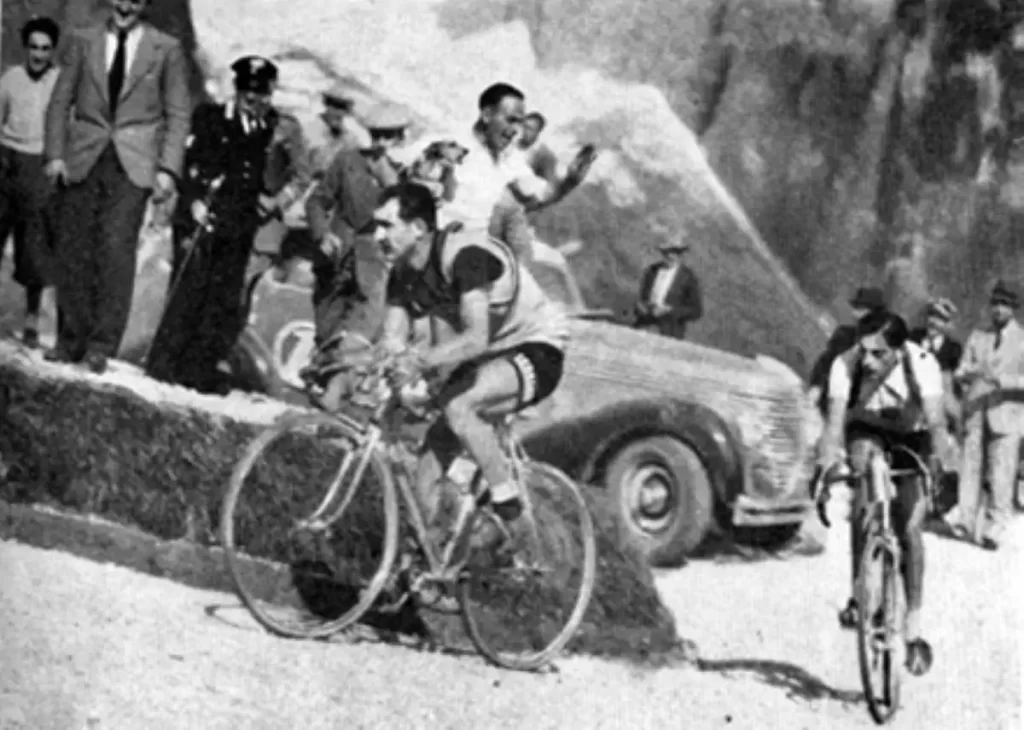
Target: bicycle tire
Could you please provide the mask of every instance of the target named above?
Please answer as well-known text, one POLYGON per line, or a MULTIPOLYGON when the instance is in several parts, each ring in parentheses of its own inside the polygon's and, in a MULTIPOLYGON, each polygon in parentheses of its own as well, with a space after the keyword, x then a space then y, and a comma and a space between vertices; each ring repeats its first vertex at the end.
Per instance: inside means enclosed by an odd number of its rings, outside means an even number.
POLYGON ((856 598, 860 608, 857 627, 858 657, 862 685, 869 712, 876 724, 883 725, 888 723, 899 710, 902 678, 900 658, 897 653, 899 643, 903 640, 900 611, 902 588, 898 562, 899 558, 882 535, 876 533, 867 538, 862 555, 856 598), (880 652, 882 687, 877 689, 872 679, 873 664, 876 657, 876 646, 879 642, 879 629, 876 625, 872 587, 868 582, 876 575, 880 576, 880 585, 875 588, 881 596, 880 608, 884 635, 880 640, 885 646, 880 652))
MULTIPOLYGON (((538 462, 527 462, 523 467, 523 484, 531 484, 530 471, 534 478, 541 478, 556 491, 569 496, 568 503, 578 519, 582 552, 580 586, 567 620, 555 637, 540 649, 523 653, 502 651, 493 646, 484 635, 481 620, 471 599, 470 580, 461 580, 458 586, 458 595, 464 627, 472 642, 479 652, 494 665, 508 669, 524 671, 536 670, 544 666, 568 644, 580 626, 592 596, 596 574, 597 557, 596 541, 592 516, 579 486, 561 471, 549 465, 538 462)), ((463 534, 466 540, 472 533, 472 523, 487 514, 479 509, 470 526, 463 534)))
MULTIPOLYGON (((245 479, 252 470, 260 455, 277 440, 290 432, 323 426, 328 426, 343 433, 345 439, 357 444, 358 438, 351 428, 329 414, 304 412, 287 415, 255 437, 236 464, 231 476, 228 490, 223 499, 219 531, 220 542, 225 552, 226 562, 238 595, 247 609, 262 626, 274 634, 289 638, 319 638, 342 631, 358 621, 372 606, 384 588, 397 556, 399 523, 399 509, 396 490, 390 468, 379 452, 371 453, 368 468, 377 478, 383 504, 384 537, 382 558, 367 588, 360 592, 358 601, 341 615, 312 626, 297 628, 278 620, 261 599, 251 592, 244 579, 247 557, 235 546, 235 516, 237 504, 245 484, 245 479)), ((365 470, 359 484, 344 486, 335 499, 346 491, 360 488, 366 476, 365 470)))

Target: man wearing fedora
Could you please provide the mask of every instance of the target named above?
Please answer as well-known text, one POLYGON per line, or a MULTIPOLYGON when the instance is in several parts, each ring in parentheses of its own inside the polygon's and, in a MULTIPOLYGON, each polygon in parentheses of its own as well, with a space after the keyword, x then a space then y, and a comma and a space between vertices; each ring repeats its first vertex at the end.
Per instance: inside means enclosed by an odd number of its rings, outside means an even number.
POLYGON ((659 333, 665 336, 684 340, 688 324, 699 319, 703 313, 703 297, 699 280, 694 271, 683 263, 683 255, 689 248, 689 244, 678 240, 663 243, 660 248, 664 260, 648 267, 642 277, 638 300, 635 310, 635 327, 659 333))
POLYGON ((960 482, 959 504, 947 519, 960 538, 977 537, 985 549, 996 550, 1010 515, 1018 469, 1021 438, 1024 433, 1024 330, 1013 315, 1020 305, 1020 294, 1017 288, 1002 279, 994 286, 990 300, 990 325, 973 331, 967 341, 963 358, 955 378, 965 392, 964 415, 967 426, 964 466, 960 482), (984 514, 979 514, 979 497, 983 482, 987 482, 990 492, 989 505, 984 514))
POLYGON ((809 396, 824 414, 827 401, 827 389, 828 377, 832 363, 839 355, 848 351, 857 344, 857 322, 870 313, 886 309, 885 298, 882 289, 875 287, 859 287, 852 298, 848 302, 853 314, 853 323, 839 325, 830 337, 823 352, 813 365, 810 377, 809 396))

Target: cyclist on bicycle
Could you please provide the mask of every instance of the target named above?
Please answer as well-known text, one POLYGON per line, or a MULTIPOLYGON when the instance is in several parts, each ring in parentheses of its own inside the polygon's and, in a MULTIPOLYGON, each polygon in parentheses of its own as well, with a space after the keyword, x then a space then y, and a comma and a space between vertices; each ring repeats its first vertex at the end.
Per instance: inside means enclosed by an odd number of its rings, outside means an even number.
MULTIPOLYGON (((559 384, 569 337, 568 318, 561 306, 548 297, 506 244, 488 236, 485 229, 466 229, 456 223, 438 231, 436 199, 425 186, 408 181, 384 190, 373 219, 376 239, 392 269, 387 286, 386 313, 379 347, 390 354, 400 353, 402 376, 409 379, 423 374, 442 383, 435 400, 443 415, 428 432, 416 480, 428 525, 436 517, 440 496, 437 483, 464 448, 479 466, 495 513, 507 524, 518 518, 523 504, 493 428, 485 420, 518 411, 548 398, 559 384), (413 320, 429 316, 431 325, 430 346, 422 350, 408 349, 413 320)), ((494 547, 508 536, 484 522, 486 534, 476 535, 477 546, 494 547)))
MULTIPOLYGON (((820 455, 825 468, 836 464, 844 444, 854 476, 864 475, 871 455, 880 449, 887 451, 900 444, 920 456, 927 463, 944 462, 950 445, 943 405, 943 377, 935 357, 908 339, 909 332, 903 318, 883 309, 867 314, 857 325, 857 345, 833 361, 829 376, 827 417, 820 455)), ((906 629, 908 666, 924 672, 930 662, 931 650, 920 634, 924 565, 923 522, 926 515, 926 496, 919 478, 899 482, 893 510, 894 525, 905 557, 902 568, 907 602, 906 629)), ((852 584, 856 584, 863 542, 863 532, 857 528, 856 520, 851 520, 852 584)), ((858 605, 852 597, 838 617, 843 628, 854 628, 858 620, 858 605)), ((853 516, 862 515, 866 490, 855 481, 853 516)), ((896 469, 910 466, 896 463, 896 469)))

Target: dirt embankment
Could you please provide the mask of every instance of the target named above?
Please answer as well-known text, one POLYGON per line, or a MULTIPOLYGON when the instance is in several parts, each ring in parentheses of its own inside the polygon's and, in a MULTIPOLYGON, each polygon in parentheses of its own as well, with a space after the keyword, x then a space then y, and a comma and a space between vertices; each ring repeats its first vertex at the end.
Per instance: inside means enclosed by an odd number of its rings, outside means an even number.
MULTIPOLYGON (((697 640, 702 658, 698 666, 642 670, 581 657, 559 661, 559 674, 527 675, 497 671, 474 656, 444 656, 383 645, 284 641, 259 631, 231 595, 192 589, 116 567, 0 541, 0 635, 0 728, 7 730, 178 728, 474 728, 712 728, 812 730, 874 727, 861 700, 854 638, 838 629, 835 618, 846 584, 845 525, 836 525, 828 553, 813 559, 720 565, 704 561, 659 578, 659 587, 683 631, 697 640)), ((929 535, 926 629, 937 654, 932 674, 905 684, 903 707, 892 727, 1016 730, 1021 722, 1020 591, 1017 574, 1024 535, 1018 522, 1004 552, 995 555, 929 535)))

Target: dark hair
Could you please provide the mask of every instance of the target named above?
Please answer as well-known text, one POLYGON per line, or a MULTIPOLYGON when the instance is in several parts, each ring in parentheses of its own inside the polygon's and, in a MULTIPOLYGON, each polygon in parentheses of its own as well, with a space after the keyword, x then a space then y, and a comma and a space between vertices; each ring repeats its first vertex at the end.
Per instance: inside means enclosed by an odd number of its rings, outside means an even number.
POLYGON ((542 113, 535 111, 528 113, 525 117, 525 121, 533 120, 537 121, 541 131, 546 127, 547 121, 545 117, 542 113))
POLYGON ((21 30, 21 38, 23 46, 27 46, 30 38, 33 33, 40 32, 45 34, 50 37, 52 43, 55 47, 59 41, 60 35, 60 30, 59 26, 55 21, 48 17, 34 17, 24 24, 21 30))
POLYGON ((895 348, 902 347, 909 338, 909 329, 904 319, 900 316, 886 309, 872 310, 857 321, 856 332, 858 339, 881 333, 886 343, 891 347, 895 348))
POLYGON ((498 82, 486 88, 479 97, 478 105, 480 110, 497 106, 505 98, 510 96, 520 100, 525 100, 524 93, 512 85, 502 82, 498 82))
POLYGON ((399 206, 399 217, 406 222, 419 219, 425 223, 431 232, 437 229, 437 206, 433 195, 427 187, 421 184, 413 182, 402 182, 384 189, 381 193, 378 202, 378 206, 383 206, 392 200, 398 200, 399 206))

